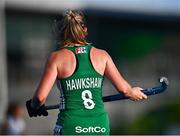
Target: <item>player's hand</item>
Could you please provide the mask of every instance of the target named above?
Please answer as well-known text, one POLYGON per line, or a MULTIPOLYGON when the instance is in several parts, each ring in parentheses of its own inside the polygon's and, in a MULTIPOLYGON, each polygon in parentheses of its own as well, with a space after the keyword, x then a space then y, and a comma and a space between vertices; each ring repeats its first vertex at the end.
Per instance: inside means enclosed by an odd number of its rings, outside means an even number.
POLYGON ((139 87, 134 87, 130 89, 128 95, 126 96, 130 97, 131 100, 136 101, 144 99, 147 99, 147 95, 145 95, 142 91, 143 89, 139 87))
POLYGON ((31 99, 27 101, 26 102, 26 106, 28 113, 30 117, 35 117, 43 115, 44 116, 48 116, 48 113, 46 109, 45 110, 45 106, 44 103, 41 107, 40 105, 40 108, 36 109, 34 109, 31 107, 31 103, 32 99, 31 99))

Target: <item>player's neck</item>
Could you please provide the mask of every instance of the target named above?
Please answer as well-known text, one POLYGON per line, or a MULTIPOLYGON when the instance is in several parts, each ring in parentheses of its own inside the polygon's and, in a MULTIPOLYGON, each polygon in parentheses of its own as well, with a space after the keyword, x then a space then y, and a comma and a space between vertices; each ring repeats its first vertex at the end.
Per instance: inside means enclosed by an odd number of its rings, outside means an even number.
MULTIPOLYGON (((87 44, 83 42, 77 42, 75 43, 70 43, 67 45, 71 47, 72 46, 85 46, 87 44)), ((66 46, 66 45, 65 44, 65 46, 66 46)))
POLYGON ((83 42, 80 41, 76 43, 71 43, 75 45, 73 46, 82 46, 87 45, 83 42))

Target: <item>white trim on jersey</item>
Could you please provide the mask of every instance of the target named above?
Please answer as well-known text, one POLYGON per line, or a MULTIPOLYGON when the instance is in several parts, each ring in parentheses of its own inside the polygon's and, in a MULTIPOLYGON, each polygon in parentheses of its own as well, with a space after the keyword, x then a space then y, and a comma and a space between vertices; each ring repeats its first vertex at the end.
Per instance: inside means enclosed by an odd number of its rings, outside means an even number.
POLYGON ((65 103, 64 92, 62 88, 60 80, 57 80, 57 86, 60 91, 60 104, 59 109, 61 110, 65 109, 65 103))

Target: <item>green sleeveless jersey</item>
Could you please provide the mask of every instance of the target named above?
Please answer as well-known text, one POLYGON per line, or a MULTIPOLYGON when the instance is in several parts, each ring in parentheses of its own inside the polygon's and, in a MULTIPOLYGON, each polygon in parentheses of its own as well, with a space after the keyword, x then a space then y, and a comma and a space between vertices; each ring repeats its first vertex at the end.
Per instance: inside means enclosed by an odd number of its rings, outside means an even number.
POLYGON ((109 119, 107 114, 104 109, 104 106, 102 98, 102 88, 103 76, 96 71, 93 66, 90 59, 90 51, 92 47, 91 45, 83 45, 85 46, 65 47, 65 48, 73 52, 76 58, 76 67, 74 73, 69 77, 62 79, 57 79, 57 83, 61 93, 60 111, 54 130, 54 135, 109 135, 110 131, 109 124, 109 119))
POLYGON ((102 98, 102 88, 103 76, 96 71, 93 66, 90 59, 90 51, 92 47, 91 45, 82 45, 84 46, 80 46, 66 47, 65 48, 71 51, 72 51, 76 58, 76 67, 74 73, 69 77, 62 79, 58 79, 57 83, 61 93, 61 97, 60 110, 67 110, 65 111, 73 110, 77 110, 84 111, 82 114, 85 112, 90 113, 88 112, 93 112, 104 111, 104 106, 102 98))

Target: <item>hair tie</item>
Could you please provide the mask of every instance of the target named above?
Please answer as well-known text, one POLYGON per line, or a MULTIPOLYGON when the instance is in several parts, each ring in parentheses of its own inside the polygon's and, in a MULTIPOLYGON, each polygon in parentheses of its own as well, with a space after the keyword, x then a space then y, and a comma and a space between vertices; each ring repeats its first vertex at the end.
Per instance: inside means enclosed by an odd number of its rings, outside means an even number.
POLYGON ((69 15, 67 16, 71 16, 70 17, 75 19, 75 15, 74 14, 70 9, 67 14, 69 15))

